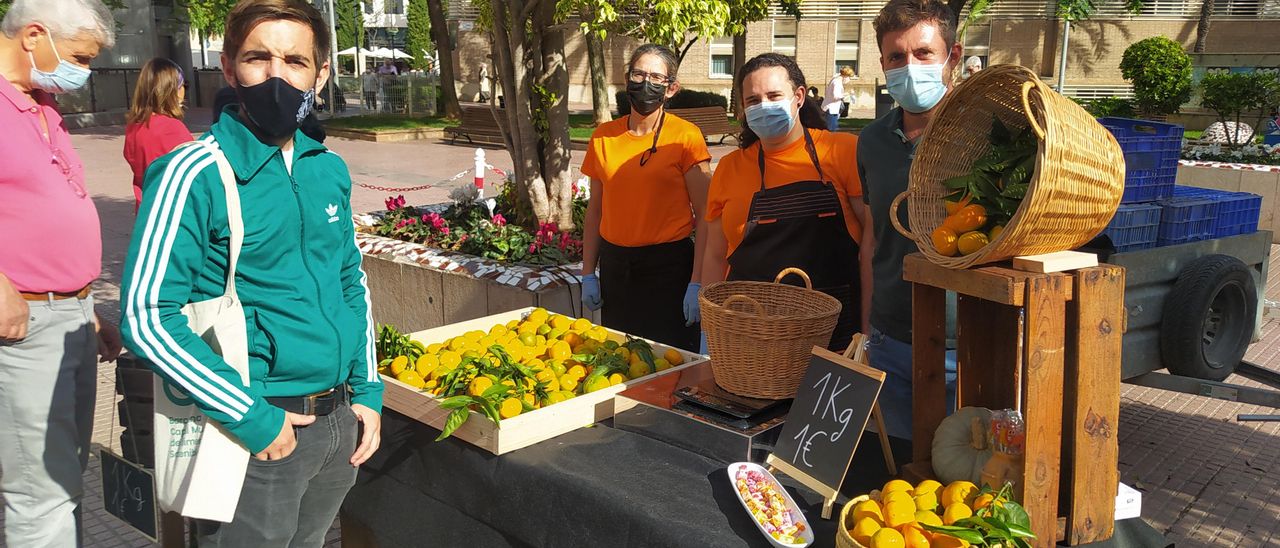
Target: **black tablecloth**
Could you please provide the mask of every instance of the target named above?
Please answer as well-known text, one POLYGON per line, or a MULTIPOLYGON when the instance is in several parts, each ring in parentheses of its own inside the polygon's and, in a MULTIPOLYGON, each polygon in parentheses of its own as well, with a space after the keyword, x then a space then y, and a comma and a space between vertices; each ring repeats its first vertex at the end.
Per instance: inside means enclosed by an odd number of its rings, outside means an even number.
MULTIPOLYGON (((770 547, 738 502, 725 473, 725 464, 640 435, 601 425, 580 429, 499 457, 455 439, 433 442, 438 431, 389 410, 383 418, 383 446, 362 468, 358 480, 343 504, 344 516, 358 520, 375 534, 380 548, 416 546, 481 548, 488 547, 770 547)), ((887 479, 877 439, 865 435, 842 492, 860 494, 880 485, 887 479)), ((817 547, 834 546, 836 507, 832 520, 820 519, 821 497, 806 489, 794 487, 788 478, 781 477, 813 526, 817 547)), ((1142 535, 1127 535, 1134 526, 1121 521, 1117 526, 1117 538, 1142 535)), ((1147 539, 1140 546, 1166 546, 1147 539)))

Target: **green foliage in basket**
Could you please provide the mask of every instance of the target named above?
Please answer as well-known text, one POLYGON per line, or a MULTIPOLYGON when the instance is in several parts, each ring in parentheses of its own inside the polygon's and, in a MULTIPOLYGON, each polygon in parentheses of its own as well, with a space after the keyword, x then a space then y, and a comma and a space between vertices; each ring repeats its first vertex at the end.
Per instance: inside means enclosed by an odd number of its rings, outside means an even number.
POLYGON ((1038 145, 1035 135, 1029 127, 1016 135, 997 118, 993 118, 993 125, 989 136, 991 147, 988 152, 974 162, 971 173, 950 178, 942 183, 951 192, 944 199, 957 202, 965 201, 982 206, 986 210, 988 219, 999 225, 1005 225, 1017 210, 1028 189, 1035 168, 1038 145))
POLYGON ((928 531, 947 535, 966 541, 973 546, 998 546, 1024 548, 1031 548, 1030 539, 1034 539, 1028 514, 1022 506, 1011 500, 1012 485, 1007 483, 997 492, 985 486, 978 494, 993 494, 996 501, 978 510, 973 516, 959 520, 948 526, 921 525, 928 531))

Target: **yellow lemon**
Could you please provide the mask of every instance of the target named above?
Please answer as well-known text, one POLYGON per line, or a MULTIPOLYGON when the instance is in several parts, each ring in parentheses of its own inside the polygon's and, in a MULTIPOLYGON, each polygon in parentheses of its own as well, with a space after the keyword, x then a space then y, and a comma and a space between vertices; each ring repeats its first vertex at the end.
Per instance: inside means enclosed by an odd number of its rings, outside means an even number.
POLYGON ((428 378, 435 380, 440 378, 448 374, 454 370, 453 368, 449 368, 443 365, 439 365, 433 370, 429 373, 428 378))
POLYGON ((924 533, 923 529, 918 524, 906 524, 896 528, 903 537, 907 548, 929 548, 930 543, 928 538, 924 533))
POLYGON ((565 316, 557 314, 550 317, 549 322, 554 329, 565 330, 569 329, 573 322, 572 320, 565 316))
POLYGON ((563 360, 569 358, 572 354, 571 344, 563 340, 560 340, 551 345, 548 355, 550 359, 559 360, 563 360))
POLYGON ((414 370, 424 377, 440 365, 439 359, 436 355, 428 354, 424 354, 418 358, 415 364, 414 370))
POLYGON ((957 249, 962 256, 974 253, 986 246, 990 241, 986 233, 978 231, 970 231, 960 235, 956 242, 957 249))
POLYGON ((493 381, 487 377, 480 376, 475 378, 468 384, 467 393, 472 396, 480 396, 493 385, 493 381))
POLYGON ((456 368, 461 361, 462 358, 460 354, 455 351, 450 350, 439 353, 439 363, 444 366, 451 368, 456 368))
POLYGON ((665 358, 657 358, 654 360, 655 364, 655 369, 658 371, 663 371, 672 367, 672 364, 668 362, 665 358))
POLYGON ((852 510, 853 515, 855 520, 867 517, 874 517, 877 521, 882 523, 884 519, 883 513, 879 504, 873 500, 866 500, 856 504, 852 510))
POLYGON ((490 335, 496 338, 500 338, 506 334, 509 330, 505 326, 501 324, 497 324, 490 328, 489 335, 490 335))
POLYGON ((426 353, 431 354, 437 354, 445 347, 440 343, 432 343, 426 346, 426 353))
POLYGON ((872 516, 866 516, 855 520, 855 525, 850 531, 850 535, 862 545, 867 545, 871 543, 872 536, 883 527, 879 520, 872 516))
POLYGON ((621 383, 625 381, 626 377, 619 373, 614 373, 608 376, 608 380, 610 385, 616 385, 621 383))
POLYGON ((942 519, 935 513, 931 511, 919 510, 915 514, 915 519, 917 523, 935 526, 939 526, 943 525, 942 519))
POLYGON ((941 483, 935 480, 927 479, 922 481, 915 487, 914 492, 917 496, 924 493, 933 493, 942 488, 941 483))
POLYGON ((979 490, 977 486, 971 482, 964 480, 958 480, 946 486, 943 490, 942 494, 939 498, 939 502, 943 507, 948 507, 956 503, 969 503, 979 490))
POLYGON ((906 491, 911 495, 913 489, 912 485, 904 480, 898 479, 892 479, 883 486, 882 491, 884 493, 899 491, 906 491))
POLYGON ((679 365, 683 364, 685 360, 683 354, 674 348, 669 348, 663 353, 663 357, 670 365, 679 365))
POLYGON ((390 369, 394 377, 397 376, 407 368, 409 361, 408 357, 404 356, 396 356, 392 361, 390 365, 390 369))
POLYGON ((951 525, 957 521, 972 516, 973 512, 965 503, 954 503, 946 507, 942 517, 944 525, 951 525))
POLYGON ((967 548, 971 545, 966 541, 941 533, 934 533, 929 544, 930 548, 967 548))
POLYGON ((649 367, 645 364, 641 363, 637 364, 633 363, 628 367, 628 374, 631 379, 636 379, 648 375, 650 372, 649 367))
POLYGON ((583 387, 583 393, 591 393, 609 387, 610 383, 609 379, 602 377, 596 377, 587 381, 586 382, 583 387))
POLYGON ((902 491, 890 491, 882 494, 881 500, 882 506, 885 506, 891 502, 897 501, 910 503, 914 508, 914 500, 908 492, 902 491))
POLYGON ((499 416, 504 419, 511 418, 519 415, 523 411, 523 406, 520 400, 516 398, 506 398, 501 404, 499 410, 499 416))
POLYGON ((995 241, 1000 235, 1004 229, 1004 225, 995 225, 989 232, 989 237, 990 241, 995 241))
POLYGON ((403 370, 394 377, 399 381, 414 387, 417 388, 423 388, 425 385, 424 381, 418 373, 412 370, 403 370))
POLYGON ((894 528, 885 527, 877 531, 872 537, 869 546, 871 548, 900 548, 905 546, 905 540, 901 533, 894 528))
POLYGON ((936 493, 932 492, 928 492, 915 496, 914 500, 917 510, 924 510, 933 511, 938 505, 938 501, 936 493))
POLYGON ((578 385, 581 378, 569 373, 565 373, 559 377, 559 383, 562 391, 574 391, 578 385))
POLYGON ((550 315, 548 311, 545 308, 539 307, 531 311, 526 320, 536 323, 545 323, 550 315))
POLYGON ((571 328, 577 331, 582 332, 586 331, 592 328, 590 321, 584 318, 578 318, 572 322, 572 326, 571 328))
POLYGON ((916 510, 915 504, 908 499, 907 501, 893 500, 884 505, 884 522, 887 527, 897 527, 904 524, 913 522, 916 510))
POLYGON ((976 497, 973 502, 973 510, 979 510, 991 504, 994 500, 994 496, 988 492, 987 494, 983 494, 976 497))
POLYGON ((447 347, 451 350, 458 352, 462 351, 467 342, 466 338, 460 337, 455 337, 447 341, 447 347))
POLYGON ((586 376, 586 371, 584 367, 580 365, 574 365, 568 368, 566 374, 576 377, 579 381, 586 376))

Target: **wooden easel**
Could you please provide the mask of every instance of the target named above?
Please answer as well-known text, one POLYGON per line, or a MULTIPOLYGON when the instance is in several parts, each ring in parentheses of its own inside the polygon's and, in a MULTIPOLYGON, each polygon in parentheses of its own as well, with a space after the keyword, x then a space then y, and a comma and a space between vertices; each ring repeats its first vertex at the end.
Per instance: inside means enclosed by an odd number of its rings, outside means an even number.
MULTIPOLYGON (((802 471, 784 460, 770 454, 766 459, 766 464, 770 473, 778 471, 798 481, 803 485, 823 496, 823 506, 821 514, 823 519, 830 519, 833 513, 833 508, 839 495, 839 485, 830 486, 802 471)), ((891 451, 881 409, 878 400, 872 407, 871 416, 875 421, 887 469, 891 475, 897 475, 897 467, 891 451)), ((871 369, 867 362, 865 349, 868 338, 860 333, 854 335, 849 346, 841 356, 855 362, 859 366, 871 369)), ((850 464, 853 459, 850 454, 850 464)))

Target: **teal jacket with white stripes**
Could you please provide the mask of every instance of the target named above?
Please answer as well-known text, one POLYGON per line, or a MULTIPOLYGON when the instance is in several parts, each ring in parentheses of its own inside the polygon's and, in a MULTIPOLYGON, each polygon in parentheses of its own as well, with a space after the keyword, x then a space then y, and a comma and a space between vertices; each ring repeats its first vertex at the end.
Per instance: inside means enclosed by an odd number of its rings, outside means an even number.
POLYGON ((223 295, 229 252, 229 233, 224 188, 214 157, 204 146, 182 147, 156 160, 145 172, 143 197, 128 252, 122 295, 122 331, 128 349, 151 362, 153 369, 170 384, 189 395, 206 415, 223 425, 253 453, 263 451, 282 431, 285 411, 266 402, 266 397, 303 396, 347 384, 352 388, 352 402, 381 412, 383 388, 376 370, 374 341, 367 286, 352 222, 350 174, 344 160, 301 132, 295 132, 291 173, 279 147, 262 143, 242 122, 232 105, 201 139, 222 149, 237 178, 245 233, 237 267, 236 286, 245 311, 248 329, 250 384, 244 387, 237 372, 188 327, 182 306, 223 295))

